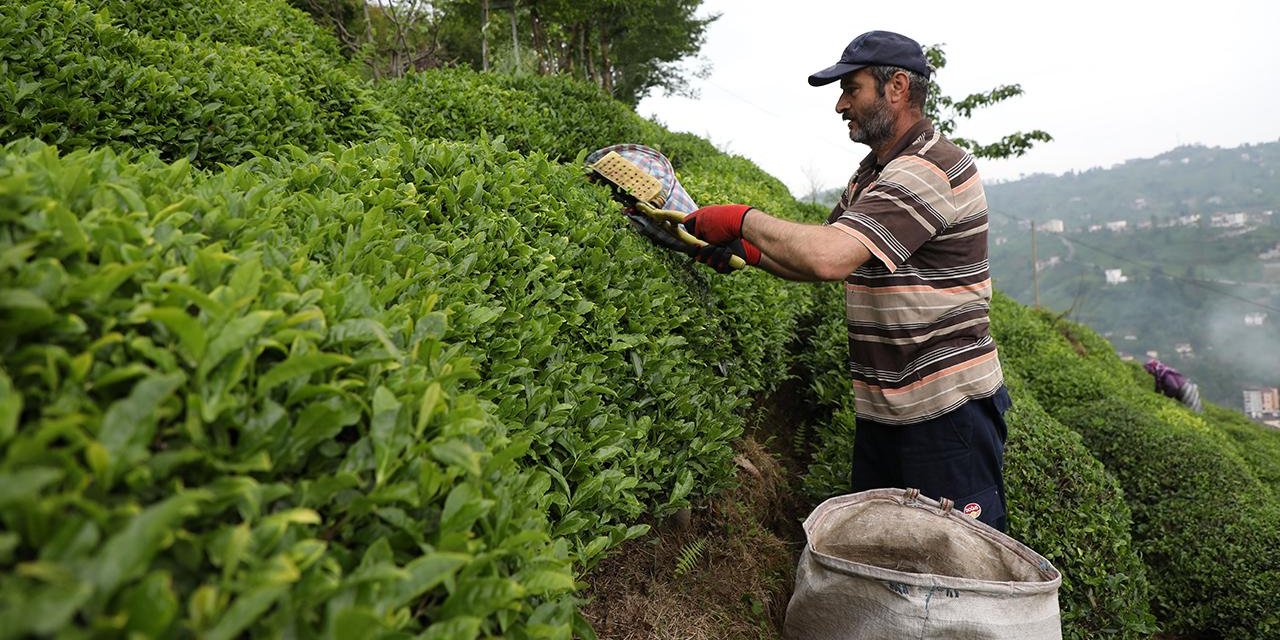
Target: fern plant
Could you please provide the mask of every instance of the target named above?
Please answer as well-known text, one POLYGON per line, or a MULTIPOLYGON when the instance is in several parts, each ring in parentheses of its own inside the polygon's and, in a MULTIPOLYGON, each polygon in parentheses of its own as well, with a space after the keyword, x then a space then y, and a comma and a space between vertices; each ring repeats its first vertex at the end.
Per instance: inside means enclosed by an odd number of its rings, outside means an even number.
POLYGON ((689 573, 699 561, 702 557, 706 550, 706 538, 699 538, 684 544, 678 555, 675 571, 676 576, 683 576, 689 573))

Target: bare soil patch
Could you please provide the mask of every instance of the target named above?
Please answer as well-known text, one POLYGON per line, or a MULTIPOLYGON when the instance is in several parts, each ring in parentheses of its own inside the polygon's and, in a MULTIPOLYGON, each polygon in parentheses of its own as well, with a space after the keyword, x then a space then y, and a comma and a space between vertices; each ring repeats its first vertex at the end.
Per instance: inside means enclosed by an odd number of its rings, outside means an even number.
POLYGON ((644 538, 629 542, 584 577, 590 586, 583 595, 588 601, 582 612, 602 640, 651 639, 781 639, 782 623, 794 580, 794 571, 804 540, 801 522, 814 505, 807 504, 798 487, 809 456, 795 450, 803 425, 816 417, 809 414, 801 385, 794 377, 769 397, 760 399, 748 421, 748 434, 736 446, 737 486, 662 523, 653 523, 653 531, 644 538))

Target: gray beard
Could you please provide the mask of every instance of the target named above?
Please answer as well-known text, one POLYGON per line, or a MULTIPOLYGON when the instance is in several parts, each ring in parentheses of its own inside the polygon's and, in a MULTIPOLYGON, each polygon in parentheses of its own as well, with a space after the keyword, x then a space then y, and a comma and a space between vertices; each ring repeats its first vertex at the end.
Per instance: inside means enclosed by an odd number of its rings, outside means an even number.
POLYGON ((875 149, 889 143, 893 134, 894 120, 886 104, 882 101, 877 101, 870 118, 863 122, 859 120, 857 131, 851 132, 850 137, 852 141, 865 144, 875 149))

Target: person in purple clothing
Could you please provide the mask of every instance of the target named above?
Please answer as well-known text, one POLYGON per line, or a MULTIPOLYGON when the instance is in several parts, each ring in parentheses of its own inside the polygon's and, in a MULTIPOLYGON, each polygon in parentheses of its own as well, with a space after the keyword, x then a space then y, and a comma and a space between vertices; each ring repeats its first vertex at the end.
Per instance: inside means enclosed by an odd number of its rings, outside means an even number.
POLYGON ((1144 365, 1145 370, 1154 376, 1155 384, 1155 390, 1169 397, 1177 399, 1197 413, 1202 412, 1203 408, 1200 399, 1197 385, 1175 369, 1153 358, 1144 365))

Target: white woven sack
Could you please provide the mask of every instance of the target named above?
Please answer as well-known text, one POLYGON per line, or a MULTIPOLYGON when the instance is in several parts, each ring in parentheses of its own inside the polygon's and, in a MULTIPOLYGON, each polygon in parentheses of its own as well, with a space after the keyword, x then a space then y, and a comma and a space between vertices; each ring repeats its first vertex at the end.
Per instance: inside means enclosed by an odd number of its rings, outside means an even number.
POLYGON ((788 640, 917 639, 984 640, 1061 640, 1061 627, 1057 593, 1062 577, 1046 558, 1014 539, 958 511, 947 498, 940 502, 920 495, 915 489, 877 489, 828 499, 816 508, 804 522, 807 543, 799 562, 794 592, 788 606, 783 633, 788 640))

